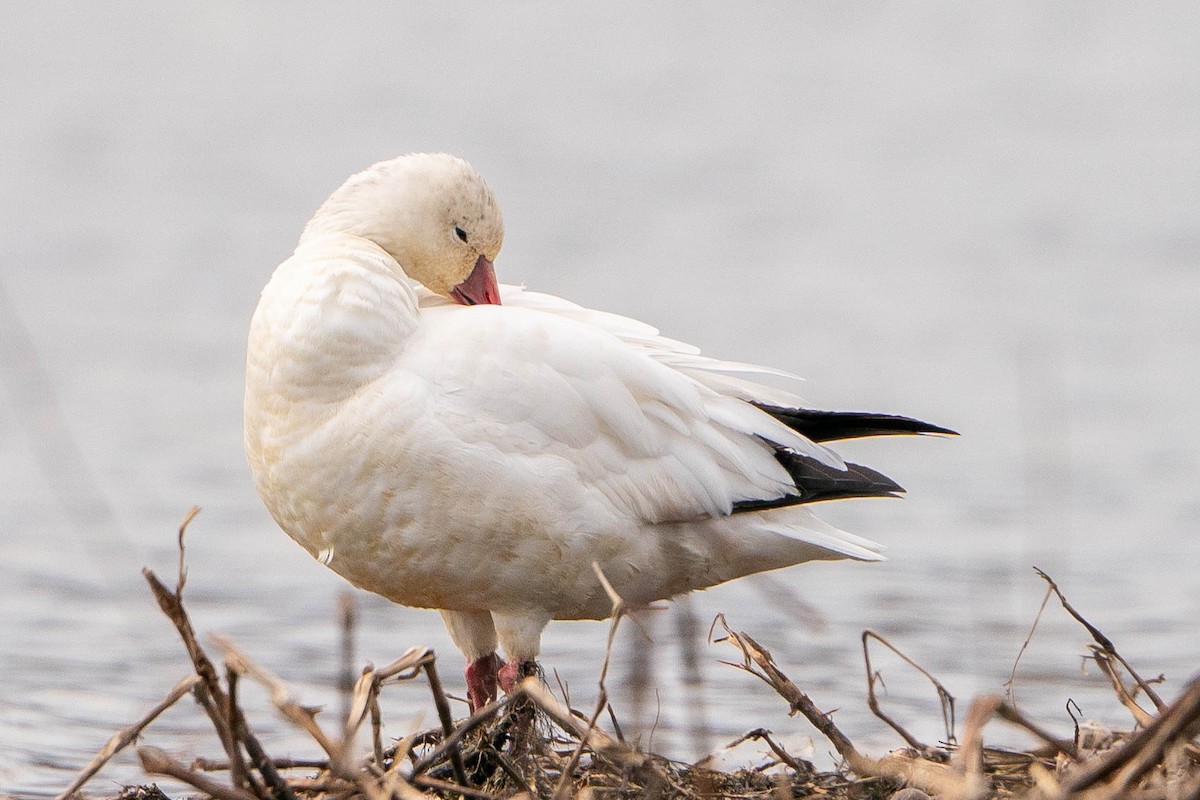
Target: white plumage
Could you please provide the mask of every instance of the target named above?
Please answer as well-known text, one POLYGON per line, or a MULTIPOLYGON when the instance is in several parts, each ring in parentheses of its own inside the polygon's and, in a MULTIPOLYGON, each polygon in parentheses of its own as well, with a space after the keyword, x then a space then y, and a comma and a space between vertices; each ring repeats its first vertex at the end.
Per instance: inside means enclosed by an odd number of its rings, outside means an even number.
MULTIPOLYGON (((504 233, 493 193, 464 161, 445 155, 413 155, 379 164, 352 178, 317 211, 294 254, 277 269, 261 298, 250 329, 245 410, 247 454, 260 495, 279 525, 303 547, 354 584, 404 605, 442 609, 450 632, 480 676, 467 671, 474 704, 488 699, 496 637, 513 665, 536 657, 540 633, 550 619, 603 618, 611 606, 591 567, 595 561, 622 597, 639 604, 813 559, 879 559, 878 546, 820 522, 801 502, 845 495, 890 494, 900 489, 878 473, 845 463, 783 411, 804 415, 799 397, 754 381, 772 370, 710 359, 642 323, 510 286, 496 287, 492 269, 504 233), (804 495, 807 473, 847 486, 804 495)), ((944 431, 903 418, 863 414, 876 428, 837 436, 944 431), (879 420, 905 420, 895 430, 879 420)))

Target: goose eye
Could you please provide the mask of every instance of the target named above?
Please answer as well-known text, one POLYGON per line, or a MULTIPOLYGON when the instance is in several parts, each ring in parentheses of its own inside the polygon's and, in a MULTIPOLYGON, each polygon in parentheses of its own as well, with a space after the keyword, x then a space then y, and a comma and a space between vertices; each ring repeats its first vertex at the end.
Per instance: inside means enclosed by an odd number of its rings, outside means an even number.
POLYGON ((458 238, 465 243, 469 240, 466 232, 460 227, 457 226, 453 229, 458 238))

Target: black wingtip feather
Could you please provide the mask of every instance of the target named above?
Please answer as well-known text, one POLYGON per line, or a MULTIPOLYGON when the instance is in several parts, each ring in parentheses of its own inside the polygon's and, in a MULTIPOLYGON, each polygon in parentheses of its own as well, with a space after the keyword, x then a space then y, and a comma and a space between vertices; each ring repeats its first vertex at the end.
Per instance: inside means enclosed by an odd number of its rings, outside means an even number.
POLYGON ((828 411, 774 406, 761 403, 753 403, 756 407, 815 442, 823 442, 875 436, 929 434, 958 435, 956 431, 909 417, 869 412, 828 411))
POLYGON ((847 462, 844 471, 786 449, 780 448, 775 451, 775 459, 787 470, 795 485, 795 492, 779 498, 766 500, 762 499, 738 501, 733 506, 734 513, 762 510, 787 506, 854 497, 895 497, 906 491, 893 480, 869 467, 847 462))

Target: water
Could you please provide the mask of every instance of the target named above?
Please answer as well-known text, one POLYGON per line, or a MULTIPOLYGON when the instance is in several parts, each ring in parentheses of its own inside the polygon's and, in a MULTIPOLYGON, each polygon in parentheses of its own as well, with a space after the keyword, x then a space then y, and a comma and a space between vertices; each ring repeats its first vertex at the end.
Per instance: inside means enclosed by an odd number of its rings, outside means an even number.
MULTIPOLYGON (((1197 576, 1200 373, 1200 64, 1193 55, 1200 14, 1193 5, 1043 4, 778 5, 698 14, 694 3, 618 10, 525 3, 502 12, 461 3, 361 4, 352 9, 212 2, 185 4, 32 4, 9 9, 0 33, 0 210, 0 597, 0 795, 57 792, 113 731, 144 713, 188 670, 183 651, 143 585, 140 567, 174 573, 174 527, 192 502, 206 507, 190 533, 188 601, 199 631, 224 631, 311 702, 336 706, 336 595, 343 585, 277 531, 254 495, 240 451, 242 338, 259 289, 320 200, 353 170, 403 151, 440 148, 468 157, 494 184, 509 225, 501 278, 644 319, 717 355, 772 364, 806 375, 814 404, 912 413, 963 431, 956 441, 869 441, 843 449, 903 482, 908 499, 829 505, 824 516, 890 546, 886 565, 815 565, 697 595, 688 606, 701 631, 719 610, 770 648, 786 671, 861 744, 876 751, 900 743, 866 712, 858 633, 868 626, 889 636, 963 698, 1001 689, 1043 596, 1031 565, 1049 569, 1075 603, 1148 675, 1166 674, 1169 697, 1200 664, 1197 576)), ((686 757, 765 724, 800 751, 810 731, 757 681, 717 662, 733 652, 698 639, 708 737, 689 736, 679 669, 680 611, 651 618, 654 693, 643 709, 618 692, 617 712, 658 746, 686 757)), ((1095 670, 1079 671, 1087 634, 1052 605, 1017 675, 1021 706, 1066 734, 1068 695, 1092 718, 1127 724, 1095 670)), ((385 663, 413 644, 437 647, 453 689, 459 660, 435 616, 363 597, 359 659, 385 663)), ((543 662, 565 675, 580 706, 593 699, 605 627, 581 622, 550 627, 543 662)), ((893 713, 927 740, 940 736, 932 693, 880 653, 893 713)), ((152 727, 145 740, 186 758, 218 749, 196 707, 182 703, 152 727)), ((247 698, 270 753, 301 755, 313 751, 251 691, 247 698)), ((389 694, 392 736, 432 719, 421 685, 389 694)), ((621 636, 611 682, 624 687, 644 639, 621 636)), ((141 776, 124 756, 91 785, 101 795, 141 776)))

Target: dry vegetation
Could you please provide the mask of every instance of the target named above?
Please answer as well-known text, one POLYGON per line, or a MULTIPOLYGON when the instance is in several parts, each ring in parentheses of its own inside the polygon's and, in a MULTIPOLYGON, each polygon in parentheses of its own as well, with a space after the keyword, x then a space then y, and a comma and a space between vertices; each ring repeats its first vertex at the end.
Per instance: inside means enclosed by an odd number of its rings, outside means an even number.
MULTIPOLYGON (((961 736, 954 735, 954 700, 934 677, 871 631, 863 634, 870 709, 904 739, 908 747, 876 758, 860 751, 777 666, 770 653, 747 634, 716 620, 736 661, 729 662, 767 683, 832 744, 843 761, 837 772, 818 772, 810 763, 792 756, 765 729, 755 729, 742 738, 764 741, 775 757, 756 768, 730 773, 665 759, 626 742, 608 704, 602 667, 598 703, 586 714, 557 699, 538 678, 528 678, 514 693, 480 710, 465 721, 453 721, 432 650, 413 649, 385 668, 366 667, 348 693, 342 721, 332 728, 318 724, 315 709, 301 705, 281 680, 250 660, 228 639, 212 637, 224 657, 221 672, 198 642, 183 605, 184 571, 183 536, 194 509, 181 525, 179 575, 173 591, 148 570, 143 571, 160 607, 178 630, 195 669, 141 720, 117 733, 58 799, 74 797, 114 754, 134 742, 161 712, 189 694, 201 705, 212 722, 223 756, 184 764, 151 745, 136 748, 146 773, 171 777, 219 800, 390 800, 394 798, 717 798, 889 798, 893 800, 1013 798, 1069 799, 1200 800, 1200 750, 1192 740, 1200 731, 1200 677, 1189 683, 1179 698, 1168 705, 1124 660, 1107 637, 1078 613, 1046 574, 1047 593, 1090 632, 1091 655, 1134 720, 1130 732, 1076 730, 1072 740, 1061 740, 1041 729, 1000 696, 979 697, 969 706, 961 736), (870 658, 871 641, 889 648, 930 680, 942 701, 949 742, 933 746, 920 742, 879 708, 870 658), (254 735, 238 701, 239 684, 246 679, 262 684, 285 719, 309 733, 326 757, 304 761, 271 758, 254 735), (441 726, 394 742, 382 740, 379 695, 388 684, 422 678, 428 683, 441 726), (1044 745, 1024 753, 988 748, 984 743, 984 728, 996 720, 1025 729, 1044 745)), ((165 796, 154 785, 127 787, 120 798, 159 800, 165 796)), ((608 649, 626 608, 610 587, 614 610, 608 649)))

